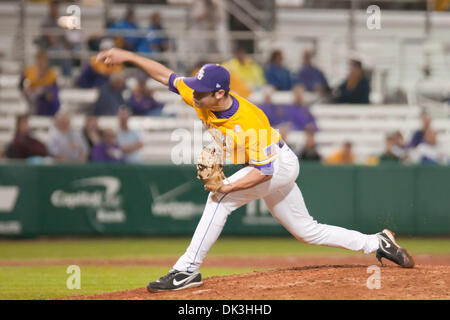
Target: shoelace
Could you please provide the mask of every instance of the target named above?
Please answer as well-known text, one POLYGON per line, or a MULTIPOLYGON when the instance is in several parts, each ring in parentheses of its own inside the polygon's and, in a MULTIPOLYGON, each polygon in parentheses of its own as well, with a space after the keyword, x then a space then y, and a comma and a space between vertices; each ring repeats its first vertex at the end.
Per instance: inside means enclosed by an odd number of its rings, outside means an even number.
POLYGON ((165 280, 163 281, 171 279, 171 277, 173 277, 176 273, 176 271, 172 271, 170 272, 166 275, 160 278, 160 280, 165 280))

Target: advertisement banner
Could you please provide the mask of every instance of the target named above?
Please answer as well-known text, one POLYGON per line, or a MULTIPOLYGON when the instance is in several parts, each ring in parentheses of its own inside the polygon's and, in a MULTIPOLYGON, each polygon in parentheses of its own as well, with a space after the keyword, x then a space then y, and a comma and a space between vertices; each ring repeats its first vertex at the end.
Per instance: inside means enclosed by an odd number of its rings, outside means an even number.
MULTIPOLYGON (((58 165, 46 166, 0 165, 0 236, 69 235, 141 235, 162 236, 175 235, 192 236, 202 214, 208 194, 196 176, 195 165, 155 165, 87 164, 83 165, 58 165)), ((368 233, 375 233, 384 228, 390 228, 401 234, 425 235, 450 233, 450 204, 448 195, 450 175, 450 167, 398 166, 400 165, 370 167, 356 166, 323 166, 319 164, 302 163, 297 181, 310 215, 320 223, 333 225, 368 233)), ((231 213, 223 229, 222 235, 241 235, 276 236, 289 234, 270 214, 262 198, 251 202, 231 213)), ((240 166, 225 166, 224 171, 228 177, 238 170, 240 166)))
POLYGON ((34 167, 23 165, 18 165, 11 167, 0 166, 0 236, 31 236, 39 234, 39 214, 38 205, 39 195, 36 189, 38 183, 37 172, 34 167))
MULTIPOLYGON (((154 235, 191 235, 194 231, 203 211, 208 194, 204 189, 202 183, 197 180, 194 166, 149 166, 94 165, 85 167, 73 166, 41 167, 40 172, 40 200, 42 232, 49 235, 66 234, 154 235)), ((276 222, 265 207, 264 202, 260 200, 238 209, 229 218, 223 234, 279 234, 284 232, 282 227, 276 222)), ((239 169, 239 167, 226 169, 228 175, 239 169)))

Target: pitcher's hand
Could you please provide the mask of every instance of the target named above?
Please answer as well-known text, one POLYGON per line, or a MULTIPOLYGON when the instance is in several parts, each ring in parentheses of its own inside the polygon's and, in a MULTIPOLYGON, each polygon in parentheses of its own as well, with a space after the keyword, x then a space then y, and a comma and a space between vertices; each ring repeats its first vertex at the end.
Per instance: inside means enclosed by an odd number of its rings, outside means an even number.
POLYGON ((229 184, 225 184, 223 185, 216 190, 214 191, 221 193, 229 193, 233 191, 233 186, 229 184))
POLYGON ((96 57, 96 61, 98 62, 100 61, 108 65, 121 64, 127 61, 129 61, 132 55, 132 52, 131 52, 117 48, 113 48, 111 49, 105 50, 100 52, 96 57))

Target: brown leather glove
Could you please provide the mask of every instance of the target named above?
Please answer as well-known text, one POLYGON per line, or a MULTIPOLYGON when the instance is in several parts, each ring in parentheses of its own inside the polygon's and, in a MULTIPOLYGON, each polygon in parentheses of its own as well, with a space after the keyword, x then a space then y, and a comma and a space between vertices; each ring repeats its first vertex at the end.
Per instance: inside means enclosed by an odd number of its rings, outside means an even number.
POLYGON ((205 185, 205 189, 214 192, 218 190, 223 184, 223 179, 226 178, 223 172, 223 154, 221 149, 213 143, 204 148, 201 153, 197 161, 197 178, 203 181, 205 185))

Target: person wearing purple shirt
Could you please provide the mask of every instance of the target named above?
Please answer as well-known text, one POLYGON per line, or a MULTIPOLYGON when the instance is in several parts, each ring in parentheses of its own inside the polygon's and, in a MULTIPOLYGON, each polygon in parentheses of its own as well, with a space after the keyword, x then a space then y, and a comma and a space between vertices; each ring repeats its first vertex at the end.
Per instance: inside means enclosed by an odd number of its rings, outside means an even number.
POLYGON ((283 123, 289 123, 292 130, 304 130, 306 126, 318 130, 314 116, 310 112, 309 108, 305 107, 302 98, 302 88, 298 86, 293 88, 294 103, 290 104, 286 104, 278 105, 273 103, 272 101, 270 92, 267 92, 264 103, 259 105, 259 108, 262 109, 268 118, 272 126, 277 126, 283 123))
POLYGON ((97 88, 101 87, 108 82, 109 76, 110 75, 99 74, 101 73, 96 72, 94 68, 90 65, 92 64, 88 64, 83 67, 82 68, 80 75, 77 79, 76 82, 76 86, 80 87, 81 88, 92 88, 97 87, 97 88))
POLYGON ((44 116, 52 116, 56 114, 60 107, 59 96, 59 91, 57 81, 57 74, 52 70, 49 67, 47 52, 43 51, 38 51, 35 56, 35 64, 26 67, 19 82, 19 87, 28 103, 32 113, 44 116))
POLYGON ((164 104, 157 101, 153 98, 153 92, 146 87, 146 81, 149 78, 142 74, 138 76, 138 82, 136 86, 132 92, 127 102, 127 104, 131 110, 132 114, 135 115, 142 116, 146 115, 151 116, 160 116, 163 108, 164 104))
POLYGON ((124 155, 118 143, 117 144, 116 136, 115 132, 111 129, 105 129, 102 134, 102 141, 94 146, 91 151, 91 160, 94 162, 107 162, 111 163, 116 162, 114 163, 122 162, 124 155))
POLYGON ((55 115, 58 111, 60 107, 59 96, 59 91, 58 87, 56 83, 41 88, 40 94, 36 97, 35 103, 36 101, 36 115, 45 116, 51 116, 55 115))
MULTIPOLYGON (((81 67, 81 71, 78 77, 75 82, 75 85, 81 88, 100 88, 108 82, 110 76, 114 73, 120 72, 123 70, 124 66, 121 64, 111 66, 95 60, 95 57, 91 57, 85 65, 81 67)), ((101 50, 107 50, 114 47, 114 41, 108 38, 104 38, 100 43, 99 48, 101 50)))
POLYGON ((312 65, 312 60, 313 54, 311 50, 305 50, 303 54, 303 62, 302 66, 299 71, 294 77, 294 84, 303 86, 307 91, 312 92, 329 93, 331 90, 327 81, 323 73, 317 68, 312 65))

